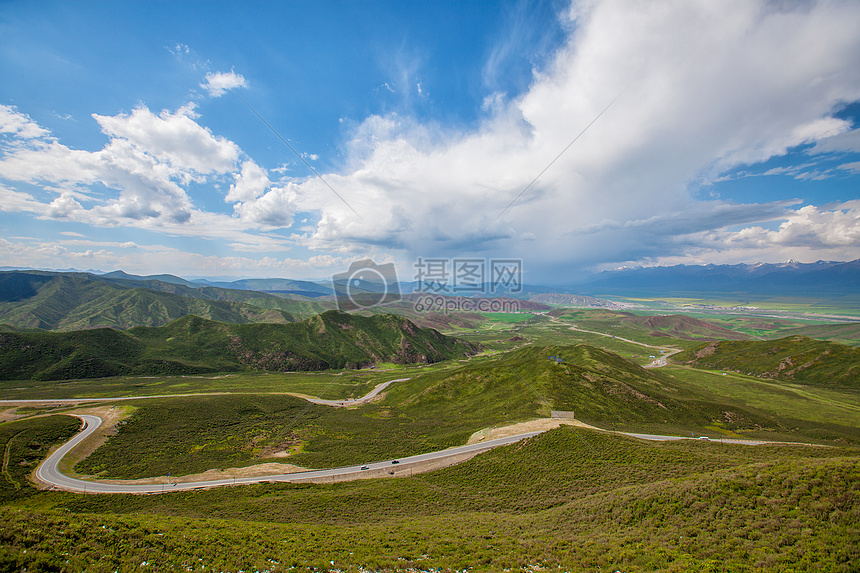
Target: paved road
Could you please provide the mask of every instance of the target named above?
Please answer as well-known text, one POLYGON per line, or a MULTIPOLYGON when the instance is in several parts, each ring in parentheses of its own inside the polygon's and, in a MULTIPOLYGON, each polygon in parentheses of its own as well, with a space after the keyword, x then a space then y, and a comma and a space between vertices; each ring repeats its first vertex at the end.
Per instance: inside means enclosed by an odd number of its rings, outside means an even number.
POLYGON ((394 382, 399 382, 408 380, 411 378, 402 378, 393 380, 379 384, 370 392, 364 396, 357 399, 327 400, 318 398, 304 397, 307 400, 313 403, 321 405, 326 405, 336 407, 345 407, 359 405, 371 401, 381 392, 394 382))
MULTIPOLYGON (((157 399, 181 397, 193 397, 227 395, 231 392, 212 392, 210 393, 198 393, 155 395, 127 396, 123 397, 50 399, 22 399, 0 400, 0 405, 29 404, 58 405, 70 405, 95 402, 109 402, 148 399, 157 399)), ((373 390, 361 398, 355 399, 328 400, 292 393, 284 393, 289 395, 293 395, 317 404, 337 407, 359 405, 371 400, 392 383, 409 380, 411 378, 401 378, 378 384, 373 390)))
MULTIPOLYGON (((652 345, 628 339, 602 332, 586 330, 575 326, 568 326, 571 330, 599 335, 615 339, 649 348, 653 348, 665 352, 665 354, 655 358, 655 360, 649 364, 644 366, 646 368, 656 368, 665 366, 667 363, 667 358, 681 351, 682 350, 670 347, 664 347, 652 345)), ((554 317, 549 317, 552 322, 564 324, 563 322, 554 317)))
MULTIPOLYGON (((48 457, 37 469, 36 474, 39 480, 58 489, 74 492, 93 493, 119 493, 152 494, 210 488, 221 486, 270 482, 298 482, 331 478, 347 480, 370 476, 384 477, 387 471, 408 469, 410 465, 432 461, 439 461, 482 452, 499 446, 508 445, 538 435, 540 430, 419 455, 400 458, 395 466, 390 459, 363 465, 354 465, 322 470, 306 471, 286 474, 201 481, 170 484, 149 484, 139 485, 115 484, 77 479, 63 474, 59 469, 59 462, 78 444, 100 427, 102 420, 97 416, 82 414, 73 414, 83 420, 82 431, 48 457)), ((629 436, 652 441, 695 440, 700 438, 632 433, 623 433, 629 436)), ((759 445, 778 442, 729 439, 720 441, 727 444, 759 445)), ((718 441, 702 439, 704 441, 718 441)))
POLYGON ((214 393, 202 393, 180 394, 133 396, 102 398, 79 398, 57 399, 12 399, 0 400, 0 404, 4 405, 27 404, 56 405, 70 405, 97 402, 109 402, 133 400, 184 397, 198 397, 203 396, 226 395, 231 393, 225 392, 216 392, 214 393))
POLYGON ((439 451, 398 459, 399 463, 395 465, 389 460, 367 464, 363 466, 355 465, 323 470, 316 470, 286 474, 170 484, 154 484, 136 485, 114 484, 82 480, 70 477, 59 471, 60 460, 71 450, 100 426, 102 421, 98 416, 74 414, 82 419, 84 424, 82 431, 47 458, 38 468, 36 474, 40 480, 56 488, 68 491, 88 493, 123 493, 150 494, 199 489, 239 484, 248 484, 268 482, 297 482, 335 477, 350 479, 370 474, 379 474, 379 470, 387 470, 407 468, 412 464, 455 457, 485 451, 503 445, 514 443, 541 433, 537 431, 439 451))

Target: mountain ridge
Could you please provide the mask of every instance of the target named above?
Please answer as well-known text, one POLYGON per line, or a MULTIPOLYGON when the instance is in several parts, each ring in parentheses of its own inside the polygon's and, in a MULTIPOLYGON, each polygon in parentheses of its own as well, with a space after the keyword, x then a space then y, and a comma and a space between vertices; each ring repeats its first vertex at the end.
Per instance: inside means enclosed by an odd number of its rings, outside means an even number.
POLYGON ((359 316, 335 311, 330 311, 296 323, 226 324, 188 315, 161 327, 136 327, 123 331, 105 328, 68 332, 0 332, 0 379, 11 380, 25 379, 58 380, 134 375, 169 375, 243 371, 314 371, 345 368, 362 368, 381 362, 408 363, 430 363, 471 355, 480 350, 478 346, 444 335, 433 329, 422 329, 407 319, 394 315, 359 316))
POLYGON ((860 259, 850 261, 818 261, 814 263, 800 263, 793 261, 778 264, 766 263, 726 265, 677 265, 665 267, 641 267, 602 272, 579 285, 586 292, 634 290, 669 292, 693 291, 708 292, 720 292, 735 291, 751 294, 835 294, 855 294, 860 283, 860 259))

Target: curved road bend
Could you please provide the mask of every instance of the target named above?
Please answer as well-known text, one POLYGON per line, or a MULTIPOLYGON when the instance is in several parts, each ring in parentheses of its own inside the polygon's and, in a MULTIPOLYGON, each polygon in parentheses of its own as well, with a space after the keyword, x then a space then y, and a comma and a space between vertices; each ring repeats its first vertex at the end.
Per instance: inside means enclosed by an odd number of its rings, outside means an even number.
MULTIPOLYGON (((98 428, 102 422, 101 418, 92 415, 73 414, 83 420, 83 427, 80 433, 54 452, 37 468, 36 475, 40 481, 62 490, 83 493, 117 493, 150 494, 211 488, 221 486, 270 482, 298 482, 338 477, 346 479, 364 477, 385 477, 385 470, 391 471, 395 466, 388 460, 363 465, 354 465, 322 470, 314 470, 285 474, 166 484, 125 485, 83 480, 67 476, 59 470, 59 463, 69 452, 98 428)), ((402 470, 415 463, 446 459, 466 455, 473 455, 500 446, 507 445, 541 434, 541 430, 516 435, 399 459, 396 467, 402 470)), ((623 434, 642 439, 660 441, 697 439, 692 437, 686 437, 630 433, 623 434)), ((720 443, 755 445, 778 442, 726 439, 720 443)))
MULTIPOLYGON (((587 333, 599 335, 619 340, 648 348, 653 348, 666 352, 662 356, 658 357, 651 363, 643 367, 645 368, 656 368, 666 366, 667 362, 667 358, 677 353, 681 352, 681 349, 657 346, 635 341, 606 333, 579 328, 575 326, 567 325, 571 330, 587 333)), ((549 317, 551 322, 563 324, 561 321, 554 317, 549 317)))
MULTIPOLYGON (((136 485, 114 484, 83 480, 70 477, 62 473, 58 466, 64 456, 99 427, 103 421, 98 417, 84 414, 74 414, 82 419, 84 423, 82 431, 52 454, 37 468, 36 475, 39 480, 56 488, 68 491, 88 493, 124 493, 149 494, 200 489, 238 484, 250 484, 268 482, 297 482, 332 477, 378 475, 378 470, 390 470, 394 467, 389 460, 367 464, 363 466, 357 465, 321 470, 317 470, 275 475, 202 481, 172 484, 154 484, 136 485)), ((518 435, 399 459, 398 469, 413 463, 430 461, 477 453, 503 445, 510 444, 542 433, 537 431, 518 435)))
MULTIPOLYGON (((12 399, 0 400, 0 404, 43 404, 47 405, 62 404, 78 404, 96 402, 109 402, 148 399, 161 399, 165 398, 231 395, 231 392, 212 392, 208 393, 197 393, 114 397, 51 399, 12 399)), ((334 406, 347 406, 358 405, 370 401, 391 384, 397 382, 409 380, 411 378, 403 378, 381 383, 376 386, 366 395, 356 399, 326 400, 295 393, 283 393, 301 398, 316 404, 334 406)))
POLYGON ((305 399, 315 404, 337 407, 342 407, 358 405, 371 401, 381 392, 387 388, 391 383, 410 380, 410 378, 402 378, 388 381, 377 385, 368 394, 357 399, 352 399, 330 400, 301 396, 305 399))

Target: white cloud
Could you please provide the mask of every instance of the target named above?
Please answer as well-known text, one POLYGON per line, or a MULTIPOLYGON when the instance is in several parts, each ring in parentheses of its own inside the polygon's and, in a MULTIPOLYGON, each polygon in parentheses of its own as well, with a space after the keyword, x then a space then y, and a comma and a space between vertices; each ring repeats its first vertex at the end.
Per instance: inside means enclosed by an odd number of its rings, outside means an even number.
POLYGON ((104 116, 93 114, 105 134, 115 139, 122 139, 129 142, 134 148, 178 170, 203 174, 231 172, 238 160, 239 149, 236 144, 222 137, 216 137, 206 128, 197 123, 193 105, 189 104, 172 113, 166 110, 157 115, 146 108, 140 107, 134 110, 131 115, 104 116))
POLYGON ((293 218, 296 212, 296 194, 294 186, 273 188, 258 198, 256 197, 243 203, 238 203, 234 208, 236 214, 244 221, 254 226, 275 227, 287 228, 293 224, 293 218))
POLYGON ((22 192, 0 185, 0 211, 11 212, 30 212, 39 213, 44 211, 45 205, 34 198, 31 194, 22 192))
POLYGON ((860 173, 860 161, 856 162, 853 162, 839 165, 838 168, 843 170, 850 171, 857 173, 860 173))
MULTIPOLYGON (((831 115, 840 105, 860 99, 860 3, 828 1, 800 4, 745 0, 662 2, 610 0, 573 3, 565 26, 569 38, 550 61, 535 72, 530 88, 517 98, 494 92, 484 98, 482 122, 470 131, 442 127, 400 114, 366 117, 348 136, 343 171, 322 174, 350 206, 346 205, 318 179, 271 182, 268 173, 234 143, 202 126, 193 105, 155 114, 144 106, 118 116, 92 115, 110 141, 100 150, 91 152, 67 148, 29 118, 8 107, 0 110, 3 133, 0 178, 55 188, 57 195, 0 188, 5 209, 105 226, 126 225, 176 236, 221 239, 237 252, 272 252, 296 245, 348 258, 392 249, 404 256, 455 256, 492 254, 525 259, 526 265, 562 275, 567 269, 610 261, 663 260, 708 254, 718 260, 755 254, 767 260, 790 249, 846 254, 857 251, 855 205, 838 211, 814 207, 792 208, 792 200, 761 205, 697 200, 696 185, 781 154, 797 144, 813 144, 812 152, 858 151, 858 131, 831 115), (223 199, 233 205, 233 214, 206 212, 188 196, 192 184, 230 185, 223 199), (301 233, 288 239, 263 230, 291 227, 297 211, 313 215, 301 233), (593 120, 594 124, 501 216, 502 211, 593 120), (785 221, 778 230, 766 230, 767 221, 785 221), (740 234, 724 230, 742 226, 740 234)), ((390 82, 409 109, 423 61, 408 54, 394 54, 390 82)), ((247 84, 242 76, 232 72, 207 74, 203 86, 214 98, 247 84)), ((211 263, 288 270, 283 261, 221 257, 211 263)), ((797 178, 829 177, 839 171, 811 163, 785 172, 797 178)), ((195 270, 209 265, 194 257, 181 260, 195 270)), ((839 170, 858 171, 848 159, 839 170)))
MULTIPOLYGON (((193 105, 188 104, 174 112, 164 111, 157 115, 141 106, 128 115, 105 116, 92 114, 110 140, 101 150, 93 152, 71 149, 50 138, 30 139, 19 138, 6 145, 0 164, 0 177, 46 187, 46 183, 59 185, 59 198, 46 202, 19 193, 13 196, 8 189, 3 193, 10 199, 4 209, 27 210, 48 218, 64 219, 102 226, 131 225, 168 228, 185 223, 192 227, 196 209, 186 191, 188 184, 211 182, 234 171, 241 152, 236 144, 222 137, 218 137, 197 123, 193 105), (106 189, 89 193, 78 191, 95 184, 103 185, 106 189), (111 196, 111 190, 119 191, 117 195, 111 196)), ((241 235, 243 231, 228 223, 211 229, 197 229, 200 235, 211 236, 220 230, 231 236, 241 235)), ((224 221, 233 221, 229 216, 223 215, 224 221)))
POLYGON ((789 213, 774 230, 754 224, 733 232, 718 230, 691 234, 684 237, 676 237, 676 241, 685 243, 686 250, 684 254, 653 258, 652 263, 667 264, 714 262, 729 264, 743 262, 775 262, 793 259, 808 262, 819 260, 852 260, 860 258, 860 199, 839 204, 827 209, 812 205, 808 205, 789 213))
POLYGON ((312 256, 306 259, 268 256, 259 257, 212 255, 205 255, 156 244, 133 247, 129 244, 92 241, 76 243, 67 240, 62 243, 33 240, 11 240, 0 236, 0 266, 12 266, 46 268, 68 268, 70 260, 86 260, 90 268, 121 269, 131 273, 149 274, 153 271, 175 274, 181 276, 279 276, 316 278, 344 270, 354 261, 365 257, 341 257, 329 255, 312 256))
POLYGON ((836 152, 855 152, 860 153, 860 129, 855 129, 850 131, 846 131, 818 141, 811 151, 813 153, 836 152))
POLYGON ((41 127, 35 122, 30 119, 28 115, 22 114, 16 111, 14 107, 0 104, 0 133, 11 134, 23 139, 30 139, 42 137, 49 135, 49 131, 41 127))
MULTIPOLYGON (((766 160, 798 144, 846 137, 847 122, 829 116, 841 103, 860 100, 860 4, 827 2, 800 5, 745 1, 660 3, 611 1, 574 4, 572 34, 551 65, 537 74, 529 91, 510 103, 494 97, 486 106, 495 113, 471 133, 448 132, 415 123, 402 116, 370 117, 360 126, 348 146, 350 171, 325 177, 361 215, 364 224, 316 181, 305 182, 298 197, 300 210, 322 210, 317 229, 307 244, 318 249, 359 249, 378 244, 420 255, 496 252, 527 258, 534 266, 575 266, 599 261, 682 254, 688 247, 679 237, 784 216, 779 208, 697 201, 689 191, 698 182, 744 164, 766 160), (499 219, 502 209, 611 102, 623 93, 616 103, 499 219), (615 228, 584 235, 580 231, 600 221, 615 221, 615 228)), ((830 173, 809 171, 803 177, 825 177, 830 173)))
POLYGON ((199 85, 207 90, 212 97, 219 97, 230 90, 242 87, 246 89, 247 85, 245 78, 241 74, 237 74, 232 70, 229 72, 211 72, 206 74, 204 83, 199 85))
POLYGON ((252 200, 264 193, 267 188, 271 186, 272 182, 268 178, 266 170, 260 167, 250 159, 242 163, 241 173, 234 173, 235 184, 231 185, 225 199, 226 202, 240 202, 252 200))
POLYGON ((83 207, 71 196, 64 194, 54 200, 49 204, 45 213, 46 217, 57 219, 62 219, 71 218, 77 213, 83 212, 83 207))

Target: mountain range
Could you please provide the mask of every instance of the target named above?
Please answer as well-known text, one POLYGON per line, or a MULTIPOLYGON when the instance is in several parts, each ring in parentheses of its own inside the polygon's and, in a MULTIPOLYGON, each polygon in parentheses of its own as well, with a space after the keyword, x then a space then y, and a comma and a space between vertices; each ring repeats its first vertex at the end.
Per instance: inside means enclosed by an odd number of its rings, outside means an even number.
POLYGON ((597 274, 578 287, 584 292, 595 293, 643 292, 740 292, 750 294, 852 295, 860 292, 860 259, 847 262, 836 262, 820 261, 813 263, 801 263, 794 261, 776 264, 759 263, 755 264, 720 265, 686 265, 645 267, 607 271, 597 274))
POLYGON ((125 331, 103 328, 71 332, 0 332, 0 379, 21 379, 59 380, 127 375, 170 375, 257 370, 274 371, 312 371, 343 368, 362 368, 381 362, 408 363, 430 363, 471 355, 478 351, 478 346, 440 334, 437 330, 420 328, 407 319, 392 315, 366 317, 334 311, 329 311, 303 321, 289 324, 229 324, 206 320, 196 316, 186 316, 161 327, 135 327, 125 331))
MULTIPOLYGON (((292 323, 335 308, 337 303, 333 286, 315 282, 279 278, 263 279, 245 279, 229 282, 190 280, 167 274, 144 276, 117 271, 102 274, 29 270, 0 270, 0 323, 7 329, 74 330, 107 326, 123 329, 139 326, 161 326, 188 314, 228 323, 292 323)), ((505 294, 517 299, 521 311, 542 311, 550 308, 547 304, 598 307, 612 305, 607 300, 584 294, 611 296, 616 295, 693 293, 731 293, 749 296, 786 295, 843 297, 853 301, 860 292, 860 263, 860 259, 849 262, 837 262, 719 265, 685 265, 614 270, 601 273, 582 284, 563 287, 524 286, 522 292, 505 294)), ((419 294, 413 293, 416 283, 399 283, 402 301, 366 309, 365 314, 390 312, 408 317, 419 325, 445 329, 454 326, 469 328, 485 317, 473 312, 416 312, 414 304, 419 294)), ((497 298, 486 301, 512 300, 497 298)))

